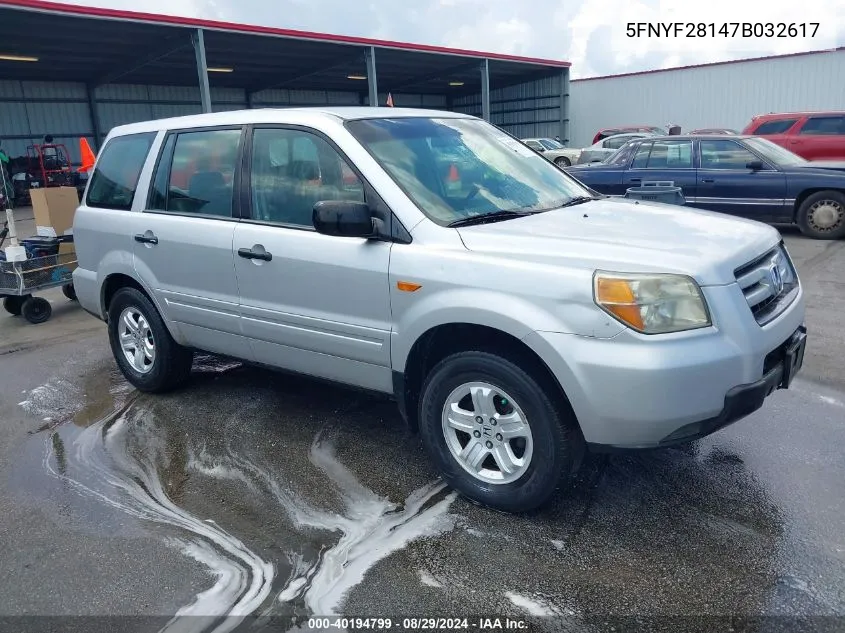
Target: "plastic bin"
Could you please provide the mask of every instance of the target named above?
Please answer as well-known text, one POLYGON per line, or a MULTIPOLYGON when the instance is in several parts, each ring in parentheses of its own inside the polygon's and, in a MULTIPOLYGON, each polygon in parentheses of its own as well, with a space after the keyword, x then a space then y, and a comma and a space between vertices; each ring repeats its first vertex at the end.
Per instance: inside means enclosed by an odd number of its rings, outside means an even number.
POLYGON ((685 202, 681 187, 674 186, 672 182, 643 182, 641 186, 628 188, 624 197, 626 198, 684 206, 685 202))

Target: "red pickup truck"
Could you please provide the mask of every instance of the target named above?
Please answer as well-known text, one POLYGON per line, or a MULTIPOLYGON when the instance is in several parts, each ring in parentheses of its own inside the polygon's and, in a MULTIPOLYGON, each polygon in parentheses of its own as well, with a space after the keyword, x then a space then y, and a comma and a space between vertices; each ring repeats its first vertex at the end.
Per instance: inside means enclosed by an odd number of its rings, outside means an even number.
POLYGON ((755 116, 741 134, 761 136, 779 145, 808 160, 845 160, 845 111, 819 111, 770 114, 755 116))

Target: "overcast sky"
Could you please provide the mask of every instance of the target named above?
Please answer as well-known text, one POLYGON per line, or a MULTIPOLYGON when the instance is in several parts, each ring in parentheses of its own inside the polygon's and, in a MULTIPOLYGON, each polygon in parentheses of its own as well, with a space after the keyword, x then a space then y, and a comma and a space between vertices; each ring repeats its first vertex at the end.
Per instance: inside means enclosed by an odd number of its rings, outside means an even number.
POLYGON ((262 25, 440 45, 571 61, 573 78, 638 71, 675 66, 845 46, 845 0, 709 0, 700 3, 693 0, 406 0, 369 0, 144 0, 75 0, 79 4, 164 13, 262 25), (758 22, 781 23, 820 23, 814 37, 773 38, 677 37, 656 39, 626 37, 627 22, 680 22, 711 23, 758 22))

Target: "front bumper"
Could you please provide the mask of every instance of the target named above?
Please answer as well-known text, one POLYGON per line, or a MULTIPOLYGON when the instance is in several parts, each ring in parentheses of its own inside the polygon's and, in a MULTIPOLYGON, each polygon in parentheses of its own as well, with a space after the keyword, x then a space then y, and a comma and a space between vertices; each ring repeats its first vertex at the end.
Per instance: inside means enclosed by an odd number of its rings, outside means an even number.
MULTIPOLYGON (((789 388, 792 380, 802 367, 806 342, 806 327, 801 326, 788 341, 770 354, 772 361, 771 368, 764 374, 763 378, 753 383, 734 387, 727 392, 722 410, 717 416, 704 420, 687 424, 660 440, 655 447, 667 447, 685 443, 704 437, 745 417, 761 408, 766 398, 776 390, 789 388)), ((606 452, 618 449, 612 445, 593 444, 589 447, 595 452, 606 452)))
POLYGON ((776 320, 761 326, 755 322, 738 287, 725 286, 705 289, 711 296, 711 304, 727 308, 715 313, 732 317, 702 330, 655 337, 640 335, 628 330, 608 339, 549 332, 534 332, 524 339, 548 364, 566 393, 586 441, 594 450, 655 448, 689 441, 713 432, 759 409, 766 397, 778 388, 787 387, 802 362, 795 360, 795 341, 805 339, 803 291, 776 320), (786 364, 787 348, 792 350, 792 366, 786 364))

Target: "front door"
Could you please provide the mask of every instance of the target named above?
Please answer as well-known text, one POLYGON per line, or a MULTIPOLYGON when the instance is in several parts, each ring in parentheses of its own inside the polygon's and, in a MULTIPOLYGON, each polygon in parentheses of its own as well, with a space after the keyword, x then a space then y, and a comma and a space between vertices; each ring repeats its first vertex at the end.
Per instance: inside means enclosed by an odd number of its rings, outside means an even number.
POLYGON ((659 140, 643 142, 639 146, 630 167, 623 177, 623 188, 644 186, 650 183, 659 183, 681 187, 684 198, 692 198, 696 196, 696 170, 693 163, 692 140, 659 140))
POLYGON ((751 151, 733 139, 700 140, 700 167, 698 171, 697 199, 689 202, 697 207, 766 222, 782 219, 791 212, 791 203, 788 210, 785 206, 786 180, 785 175, 762 161, 751 151), (749 169, 748 164, 755 161, 762 163, 762 169, 749 169))
POLYGON ((134 263, 137 274, 154 293, 164 317, 177 330, 177 336, 184 344, 208 351, 249 359, 251 349, 241 334, 237 284, 233 259, 232 242, 236 220, 234 211, 235 168, 238 159, 242 128, 234 128, 171 132, 165 139, 144 212, 133 215, 134 263))
POLYGON ((255 359, 261 363, 384 392, 392 391, 389 345, 391 316, 388 276, 391 243, 322 235, 313 230, 312 210, 317 201, 343 199, 365 201, 364 184, 332 144, 316 132, 284 127, 256 127, 246 145, 251 157, 247 179, 250 217, 239 222, 234 233, 235 266, 240 295, 243 332, 250 338, 255 359))

